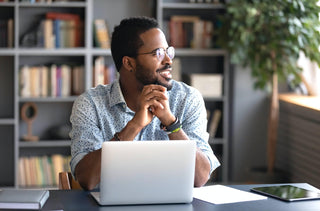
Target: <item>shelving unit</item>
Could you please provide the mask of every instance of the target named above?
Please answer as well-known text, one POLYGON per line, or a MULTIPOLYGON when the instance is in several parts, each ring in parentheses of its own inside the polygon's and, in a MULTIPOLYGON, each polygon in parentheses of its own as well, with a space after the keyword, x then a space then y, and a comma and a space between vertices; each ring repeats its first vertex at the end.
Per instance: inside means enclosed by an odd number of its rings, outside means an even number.
MULTIPOLYGON (((176 48, 176 58, 181 59, 181 73, 182 75, 194 73, 199 73, 212 74, 217 73, 223 75, 223 96, 204 98, 207 110, 208 109, 212 114, 215 109, 220 109, 222 112, 222 117, 218 127, 215 138, 210 138, 209 142, 212 148, 222 165, 216 171, 216 172, 211 179, 211 182, 228 182, 229 142, 228 132, 229 104, 229 59, 226 51, 215 46, 215 41, 213 38, 213 47, 209 48, 176 48)), ((171 16, 179 15, 182 16, 197 16, 202 20, 211 21, 216 28, 217 16, 225 13, 225 5, 221 4, 207 3, 190 3, 189 0, 159 0, 157 3, 157 19, 163 29, 169 40, 170 40, 169 23, 171 16)), ((212 115, 208 122, 208 128, 210 125, 212 115)))
POLYGON ((60 63, 71 62, 84 66, 84 89, 92 88, 92 75, 94 60, 95 57, 104 56, 107 64, 113 64, 110 49, 100 49, 93 46, 93 20, 98 19, 102 19, 107 20, 109 32, 110 33, 115 25, 119 24, 120 20, 126 17, 141 15, 156 17, 154 15, 155 1, 143 0, 134 1, 128 0, 115 1, 109 0, 85 0, 71 1, 44 3, 36 2, 32 3, 19 0, 12 0, 8 2, 0 2, 0 20, 5 19, 14 19, 14 41, 13 48, 0 48, 0 136, 0 168, 5 169, 0 176, 0 187, 22 187, 18 184, 19 178, 19 158, 25 156, 39 156, 59 154, 66 155, 70 155, 70 140, 66 139, 53 139, 47 131, 54 126, 65 125, 69 124, 69 119, 73 103, 77 96, 59 97, 21 97, 19 94, 19 70, 24 65, 41 65, 51 63, 60 63), (77 14, 84 23, 84 42, 83 46, 72 48, 56 48, 22 47, 21 40, 24 35, 42 19, 47 12, 56 12, 77 14), (32 102, 36 104, 38 112, 33 124, 33 134, 39 136, 40 140, 37 142, 27 142, 22 140, 22 136, 27 133, 27 126, 20 116, 20 111, 23 104, 28 102, 32 102))
MULTIPOLYGON (((0 168, 5 169, 0 176, 0 187, 19 187, 19 158, 25 156, 39 156, 59 154, 70 155, 70 140, 52 138, 48 131, 54 126, 68 125, 73 102, 77 96, 59 97, 20 97, 19 92, 19 70, 24 65, 40 65, 52 63, 63 63, 68 62, 83 65, 84 73, 83 85, 85 90, 92 87, 92 74, 95 57, 103 56, 107 65, 113 63, 110 49, 100 49, 93 46, 93 19, 105 19, 108 25, 109 33, 113 31, 113 27, 126 17, 141 15, 157 17, 161 25, 174 11, 180 14, 183 10, 196 14, 205 9, 206 13, 201 12, 205 17, 210 16, 208 11, 223 10, 223 5, 191 4, 186 1, 126 0, 117 1, 109 0, 86 0, 72 1, 45 3, 31 3, 19 0, 12 0, 8 2, 0 2, 0 19, 13 19, 14 27, 14 40, 12 48, 0 48, 0 151, 0 168), (83 46, 72 48, 54 48, 22 47, 21 42, 22 37, 48 12, 58 12, 78 14, 84 22, 83 46), (21 118, 20 112, 23 103, 32 102, 36 104, 38 112, 33 124, 33 134, 39 136, 40 140, 36 142, 27 142, 22 140, 22 136, 27 133, 27 125, 21 118)), ((206 99, 206 106, 212 110, 217 107, 223 110, 223 123, 218 129, 218 138, 210 141, 215 151, 217 150, 223 164, 227 167, 228 157, 228 132, 226 123, 228 118, 228 58, 225 51, 218 49, 177 49, 176 54, 181 60, 183 71, 192 72, 194 67, 195 72, 220 73, 224 74, 224 93, 222 97, 206 99)), ((227 169, 223 167, 222 176, 219 180, 226 181, 227 177, 227 169)))

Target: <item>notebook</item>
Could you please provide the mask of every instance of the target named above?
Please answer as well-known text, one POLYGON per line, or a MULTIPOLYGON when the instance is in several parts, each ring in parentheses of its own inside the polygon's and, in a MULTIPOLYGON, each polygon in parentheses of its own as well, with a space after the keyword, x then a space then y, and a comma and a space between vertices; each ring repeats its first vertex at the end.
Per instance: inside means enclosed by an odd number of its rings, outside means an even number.
POLYGON ((47 190, 39 190, 17 189, 7 189, 5 190, 1 190, 0 193, 0 209, 31 209, 35 210, 37 209, 41 209, 49 197, 49 191, 47 190))
POLYGON ((100 205, 118 205, 137 204, 190 203, 193 199, 193 191, 195 164, 196 142, 183 140, 179 141, 127 141, 115 142, 108 141, 103 143, 102 147, 101 164, 101 171, 100 192, 90 192, 100 205))

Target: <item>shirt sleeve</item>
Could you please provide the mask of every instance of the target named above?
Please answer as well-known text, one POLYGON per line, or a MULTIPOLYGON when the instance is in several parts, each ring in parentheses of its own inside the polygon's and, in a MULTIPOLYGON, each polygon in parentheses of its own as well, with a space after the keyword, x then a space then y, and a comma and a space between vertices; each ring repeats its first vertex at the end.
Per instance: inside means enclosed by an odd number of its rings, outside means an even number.
POLYGON ((84 156, 90 152, 101 148, 104 138, 102 133, 98 126, 98 116, 95 109, 94 104, 90 98, 88 94, 83 94, 77 98, 73 105, 72 112, 70 117, 70 121, 72 125, 72 129, 70 133, 71 143, 71 159, 70 163, 71 169, 72 174, 74 175, 75 168, 78 163, 84 156))
POLYGON ((182 121, 182 127, 185 133, 188 135, 189 139, 197 141, 197 147, 208 157, 210 164, 211 169, 210 174, 218 167, 220 166, 220 163, 214 154, 211 147, 208 142, 209 137, 209 133, 207 131, 207 116, 204 101, 199 91, 195 89, 191 88, 190 94, 188 93, 185 107, 186 111, 182 113, 184 113, 182 121))

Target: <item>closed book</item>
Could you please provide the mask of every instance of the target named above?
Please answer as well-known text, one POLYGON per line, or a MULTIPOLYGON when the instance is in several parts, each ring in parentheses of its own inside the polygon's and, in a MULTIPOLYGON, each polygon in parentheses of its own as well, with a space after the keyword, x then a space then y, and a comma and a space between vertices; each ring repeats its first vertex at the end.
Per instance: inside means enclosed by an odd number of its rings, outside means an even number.
POLYGON ((51 75, 51 95, 52 97, 56 97, 57 95, 57 76, 56 78, 57 72, 57 66, 56 64, 52 64, 50 68, 51 73, 50 77, 51 75))
POLYGON ((95 42, 96 46, 105 49, 109 49, 110 47, 110 41, 107 24, 106 23, 104 20, 100 19, 96 19, 94 22, 95 32, 95 42))
POLYGON ((13 27, 14 27, 13 24, 13 19, 9 19, 7 24, 8 26, 7 25, 8 31, 7 30, 8 35, 7 46, 9 48, 13 48, 13 36, 14 38, 13 27))
POLYGON ((50 19, 46 19, 44 22, 44 47, 47 48, 53 48, 55 45, 55 43, 53 35, 53 21, 50 19))
POLYGON ((203 97, 209 97, 207 98, 214 97, 222 97, 223 93, 223 75, 221 74, 209 74, 202 73, 198 74, 194 74, 184 75, 184 81, 185 81, 192 86, 199 90, 203 97))
POLYGON ((30 70, 29 66, 25 66, 27 65, 24 66, 20 68, 19 77, 19 84, 20 96, 23 97, 30 97, 31 95, 31 91, 30 70))
POLYGON ((98 56, 94 61, 95 65, 94 67, 93 80, 94 87, 98 86, 100 84, 104 84, 104 80, 105 74, 104 75, 105 67, 105 61, 103 56, 98 56))
POLYGON ((3 209, 41 209, 47 200, 49 196, 49 191, 47 190, 35 190, 11 189, 8 189, 0 191, 0 208, 3 209))
POLYGON ((214 138, 216 134, 219 124, 219 121, 220 123, 222 113, 221 110, 217 109, 216 109, 213 114, 209 127, 209 131, 208 131, 210 135, 210 138, 214 138))
POLYGON ((61 96, 66 97, 71 95, 71 67, 67 65, 61 65, 61 96))

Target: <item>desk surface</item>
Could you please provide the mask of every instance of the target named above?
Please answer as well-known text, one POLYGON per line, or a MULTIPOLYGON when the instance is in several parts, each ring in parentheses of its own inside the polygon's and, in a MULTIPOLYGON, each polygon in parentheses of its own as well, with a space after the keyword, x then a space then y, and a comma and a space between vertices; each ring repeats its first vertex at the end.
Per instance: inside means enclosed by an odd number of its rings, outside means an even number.
MULTIPOLYGON (((99 206, 92 197, 89 192, 76 190, 67 191, 57 190, 51 190, 49 198, 42 210, 65 210, 63 211, 72 210, 88 210, 92 211, 97 210, 102 211, 106 210, 107 211, 166 211, 170 210, 177 211, 225 211, 244 210, 248 211, 252 210, 267 211, 273 210, 290 211, 311 211, 320 210, 320 200, 314 200, 295 202, 286 202, 268 197, 268 200, 263 200, 226 204, 216 205, 196 199, 190 204, 156 205, 146 205, 124 206, 99 206)), ((267 185, 258 184, 260 185, 231 185, 229 186, 240 190, 249 191, 252 187, 265 186, 267 185)), ((294 185, 308 189, 313 189, 313 187, 305 183, 297 183, 292 185, 294 185)))

